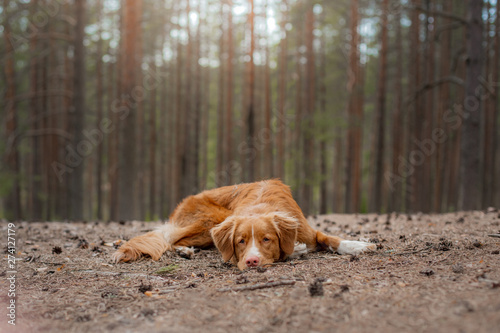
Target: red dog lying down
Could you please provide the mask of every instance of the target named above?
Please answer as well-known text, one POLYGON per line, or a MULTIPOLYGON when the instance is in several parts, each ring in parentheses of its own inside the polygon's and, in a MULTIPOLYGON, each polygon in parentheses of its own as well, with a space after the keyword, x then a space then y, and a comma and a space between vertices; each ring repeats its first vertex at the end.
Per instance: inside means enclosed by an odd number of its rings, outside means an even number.
POLYGON ((165 251, 193 252, 192 247, 206 248, 215 245, 222 254, 224 261, 230 260, 242 270, 248 267, 260 266, 283 260, 294 253, 303 253, 307 250, 324 250, 335 251, 341 254, 357 254, 375 249, 376 245, 364 242, 344 240, 338 237, 326 235, 313 229, 308 223, 301 210, 291 195, 290 188, 278 180, 268 180, 259 182, 229 186, 208 190, 196 195, 187 197, 177 207, 166 224, 154 231, 133 238, 122 246, 113 256, 115 262, 136 260, 142 255, 148 255, 154 260, 158 260, 165 251))

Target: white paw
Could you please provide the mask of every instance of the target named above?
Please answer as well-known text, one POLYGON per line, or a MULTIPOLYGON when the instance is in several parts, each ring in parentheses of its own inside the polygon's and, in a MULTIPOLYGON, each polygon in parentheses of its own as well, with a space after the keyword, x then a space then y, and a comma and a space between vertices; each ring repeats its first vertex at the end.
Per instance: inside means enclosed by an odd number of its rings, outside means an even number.
POLYGON ((180 246, 175 248, 176 251, 179 255, 180 256, 186 259, 191 259, 195 252, 195 249, 192 247, 188 247, 180 246))
POLYGON ((294 251, 289 257, 289 259, 295 259, 300 257, 303 255, 307 254, 308 250, 306 244, 302 243, 295 243, 294 250, 294 251))
POLYGON ((112 256, 112 260, 116 263, 120 262, 121 259, 125 256, 123 252, 119 251, 115 251, 117 252, 114 252, 112 256))
POLYGON ((358 241, 354 241, 344 240, 345 241, 341 241, 337 251, 340 254, 346 254, 357 255, 364 252, 376 250, 376 245, 370 243, 358 241))

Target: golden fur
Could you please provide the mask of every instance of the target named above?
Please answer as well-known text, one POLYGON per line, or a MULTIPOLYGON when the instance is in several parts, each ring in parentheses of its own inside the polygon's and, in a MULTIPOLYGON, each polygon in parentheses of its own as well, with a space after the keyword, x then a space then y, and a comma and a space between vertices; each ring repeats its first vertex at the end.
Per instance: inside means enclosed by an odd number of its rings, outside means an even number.
MULTIPOLYGON (((295 243, 304 243, 309 250, 324 250, 337 251, 343 239, 314 230, 309 224, 291 194, 290 188, 278 180, 268 180, 259 182, 222 187, 188 197, 181 202, 170 217, 170 221, 157 230, 133 238, 122 246, 113 256, 115 260, 125 262, 138 259, 141 255, 148 255, 154 260, 158 260, 165 251, 172 251, 185 247, 193 247, 206 248, 215 245, 221 253, 224 261, 231 261, 241 269, 269 264, 278 260, 283 260, 294 252, 295 243)), ((363 243, 361 252, 374 249, 373 244, 363 243)))

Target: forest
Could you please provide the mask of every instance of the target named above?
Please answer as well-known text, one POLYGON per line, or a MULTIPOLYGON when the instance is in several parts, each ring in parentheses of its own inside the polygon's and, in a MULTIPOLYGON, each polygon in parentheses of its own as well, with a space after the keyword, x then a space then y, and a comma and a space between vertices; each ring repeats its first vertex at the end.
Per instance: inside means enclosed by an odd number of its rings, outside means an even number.
POLYGON ((217 0, 2 0, 0 7, 0 96, 0 218, 8 220, 165 220, 183 197, 211 188, 278 177, 291 187, 295 198, 306 215, 332 213, 445 212, 500 207, 499 65, 500 59, 500 4, 495 0, 217 0))

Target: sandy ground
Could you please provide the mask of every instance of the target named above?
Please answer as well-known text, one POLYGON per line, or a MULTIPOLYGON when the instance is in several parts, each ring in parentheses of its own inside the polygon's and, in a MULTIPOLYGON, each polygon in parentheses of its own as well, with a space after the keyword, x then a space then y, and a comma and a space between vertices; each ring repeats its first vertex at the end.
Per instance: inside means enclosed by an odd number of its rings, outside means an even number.
POLYGON ((170 253, 157 262, 145 258, 130 264, 115 264, 110 260, 114 249, 110 244, 119 239, 127 239, 152 229, 161 223, 132 222, 118 223, 93 222, 83 223, 16 223, 16 326, 9 326, 6 307, 10 299, 8 295, 7 223, 2 223, 2 241, 5 260, 0 268, 1 332, 294 332, 500 332, 500 239, 488 235, 500 233, 500 213, 492 209, 486 212, 463 212, 440 215, 333 215, 310 217, 310 223, 317 228, 348 239, 369 240, 379 245, 377 252, 354 257, 322 252, 308 254, 300 258, 257 270, 240 271, 224 262, 216 250, 202 250, 189 260, 170 253), (258 286, 266 288, 250 290, 258 286))

